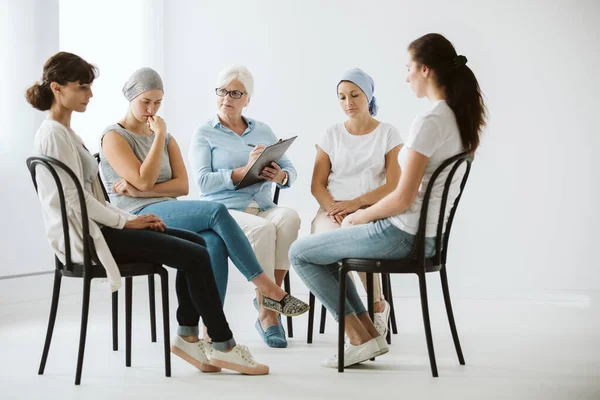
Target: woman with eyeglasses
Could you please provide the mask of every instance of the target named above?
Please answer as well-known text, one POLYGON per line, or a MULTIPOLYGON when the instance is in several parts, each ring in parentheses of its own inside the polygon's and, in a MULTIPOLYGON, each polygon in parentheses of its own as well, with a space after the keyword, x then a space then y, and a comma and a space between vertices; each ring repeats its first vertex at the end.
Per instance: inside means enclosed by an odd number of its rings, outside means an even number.
MULTIPOLYGON (((215 91, 218 113, 214 118, 201 125, 194 134, 189 151, 189 160, 203 199, 224 204, 247 236, 264 271, 280 286, 290 268, 288 252, 292 243, 297 239, 301 221, 296 211, 275 205, 272 199, 272 183, 283 189, 292 185, 296 177, 296 171, 290 160, 285 156, 264 169, 261 174, 264 180, 238 190, 234 189, 267 146, 273 144, 278 140, 269 126, 264 123, 244 116, 243 112, 253 94, 253 78, 247 67, 236 65, 222 70, 218 77, 215 91)), ((254 304, 259 309, 259 317, 254 325, 267 346, 280 348, 288 346, 279 316, 262 306, 261 296, 258 292, 254 304)))
MULTIPOLYGON (((141 68, 133 73, 124 86, 122 91, 129 104, 127 112, 120 121, 105 128, 100 140, 100 168, 104 184, 113 204, 125 211, 135 215, 152 214, 162 219, 168 228, 177 228, 197 233, 205 242, 222 305, 224 301, 227 287, 229 257, 245 278, 256 286, 258 292, 263 294, 267 307, 290 316, 300 315, 308 310, 308 305, 286 293, 260 265, 246 236, 223 204, 216 202, 196 200, 186 201, 177 200, 178 196, 188 195, 188 178, 185 166, 177 141, 168 133, 165 121, 157 115, 164 95, 163 82, 159 74, 151 68, 141 68)), ((199 359, 197 343, 199 339, 198 319, 197 315, 185 325, 180 325, 172 348, 174 353, 190 362, 199 359)), ((185 285, 185 276, 178 271, 176 283, 178 287, 185 285)), ((205 340, 211 340, 205 329, 205 340)))

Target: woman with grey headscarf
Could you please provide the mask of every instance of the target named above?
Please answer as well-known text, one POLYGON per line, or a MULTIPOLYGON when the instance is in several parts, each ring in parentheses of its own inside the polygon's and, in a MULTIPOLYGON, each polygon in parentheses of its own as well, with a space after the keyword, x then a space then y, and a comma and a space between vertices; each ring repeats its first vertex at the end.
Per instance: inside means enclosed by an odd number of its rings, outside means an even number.
MULTIPOLYGON (((163 219, 167 227, 189 230, 197 233, 204 239, 210 258, 215 281, 223 304, 227 285, 228 271, 228 256, 244 276, 256 286, 259 292, 270 299, 263 300, 264 307, 289 316, 299 315, 308 310, 308 305, 286 293, 270 278, 264 273, 244 233, 225 207, 219 203, 207 201, 177 201, 176 197, 188 194, 188 177, 180 149, 175 139, 168 133, 164 120, 156 114, 160 107, 164 93, 162 79, 157 72, 149 68, 143 68, 134 72, 123 88, 123 94, 130 103, 127 113, 119 123, 108 126, 103 132, 100 145, 101 169, 105 187, 114 205, 133 214, 152 213, 163 219)), ((177 314, 182 317, 172 348, 174 353, 194 365, 202 358, 201 346, 193 345, 199 341, 198 314, 193 310, 184 310, 180 307, 177 314)), ((185 275, 178 271, 177 280, 178 298, 189 296, 185 275)))

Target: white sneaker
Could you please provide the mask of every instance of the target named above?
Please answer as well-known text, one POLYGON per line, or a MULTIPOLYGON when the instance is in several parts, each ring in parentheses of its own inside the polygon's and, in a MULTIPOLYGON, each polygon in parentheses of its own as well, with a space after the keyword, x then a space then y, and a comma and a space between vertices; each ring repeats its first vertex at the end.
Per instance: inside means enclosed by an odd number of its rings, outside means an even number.
POLYGON ((238 344, 228 352, 219 351, 213 348, 210 361, 213 366, 236 371, 248 375, 265 375, 269 373, 269 366, 257 363, 246 346, 238 344))
POLYGON ((388 327, 388 323, 390 315, 391 308, 388 302, 385 301, 384 309, 382 312, 374 313, 374 324, 376 329, 380 334, 380 335, 385 337, 387 335, 388 327))
MULTIPOLYGON (((356 346, 349 343, 345 343, 344 356, 344 367, 346 367, 360 363, 376 356, 380 354, 380 348, 375 338, 356 346)), ((338 354, 335 354, 334 356, 322 362, 321 366, 328 368, 338 368, 338 354)))
POLYGON ((203 340, 201 339, 197 342, 193 343, 185 341, 181 336, 176 335, 171 345, 171 352, 178 356, 202 371, 203 372, 218 372, 222 369, 209 364, 211 363, 207 354, 210 354, 211 345, 203 340))
POLYGON ((389 352, 389 347, 387 343, 386 338, 383 336, 379 336, 375 338, 375 339, 379 348, 379 352, 376 356, 380 356, 389 352))

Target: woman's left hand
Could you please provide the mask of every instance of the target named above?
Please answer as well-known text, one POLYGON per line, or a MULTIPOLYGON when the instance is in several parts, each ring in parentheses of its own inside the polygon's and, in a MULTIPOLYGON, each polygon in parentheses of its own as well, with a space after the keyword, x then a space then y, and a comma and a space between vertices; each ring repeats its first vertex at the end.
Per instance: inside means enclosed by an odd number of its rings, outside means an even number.
POLYGON ((286 172, 282 170, 280 166, 276 162, 272 162, 270 167, 265 167, 261 173, 261 177, 268 181, 270 181, 281 185, 286 175, 286 172))
POLYGON ((361 205, 357 200, 350 200, 346 201, 342 201, 336 202, 327 210, 327 215, 331 216, 332 215, 337 215, 339 214, 343 216, 350 214, 360 209, 361 205))
POLYGON ((114 183, 112 188, 113 192, 115 192, 119 194, 131 197, 138 197, 141 192, 128 182, 124 179, 120 179, 114 183))
POLYGON ((359 210, 358 210, 354 213, 346 217, 345 224, 356 225, 360 225, 365 224, 371 222, 367 217, 365 214, 367 212, 363 209, 359 210))

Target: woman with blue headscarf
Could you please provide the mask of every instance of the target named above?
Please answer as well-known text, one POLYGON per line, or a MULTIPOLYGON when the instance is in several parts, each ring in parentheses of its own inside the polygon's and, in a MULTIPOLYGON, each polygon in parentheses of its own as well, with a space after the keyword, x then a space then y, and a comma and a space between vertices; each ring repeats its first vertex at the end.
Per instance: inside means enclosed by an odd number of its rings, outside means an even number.
MULTIPOLYGON (((378 107, 374 95, 374 80, 358 67, 345 72, 337 87, 337 94, 340 105, 348 118, 345 122, 336 124, 328 128, 317 146, 317 153, 312 180, 312 194, 321 205, 312 223, 311 233, 320 233, 332 231, 340 228, 345 217, 359 209, 372 205, 393 191, 397 184, 400 176, 398 156, 402 141, 396 128, 388 123, 381 122, 375 119, 378 107)), ((377 331, 385 337, 387 330, 390 307, 382 296, 380 274, 374 274, 374 321, 377 331)), ((366 273, 359 273, 362 283, 366 289, 366 273)))

